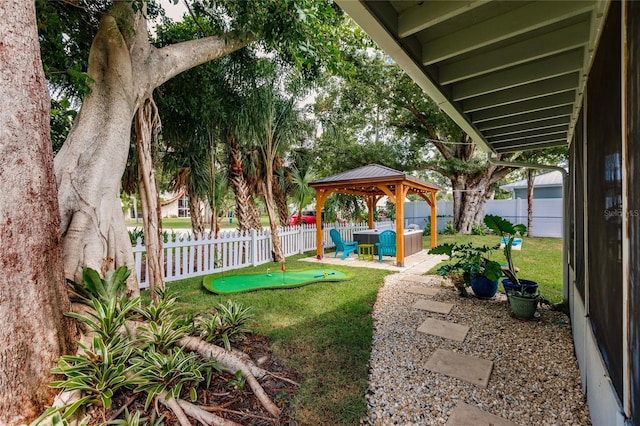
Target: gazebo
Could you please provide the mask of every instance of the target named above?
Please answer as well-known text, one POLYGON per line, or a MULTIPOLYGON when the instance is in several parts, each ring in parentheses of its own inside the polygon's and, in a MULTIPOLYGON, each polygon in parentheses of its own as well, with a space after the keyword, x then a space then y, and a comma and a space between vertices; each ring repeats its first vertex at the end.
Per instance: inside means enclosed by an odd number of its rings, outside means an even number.
POLYGON ((323 206, 329 196, 334 193, 341 193, 361 196, 365 198, 367 204, 369 229, 374 228, 374 208, 381 197, 386 196, 396 205, 396 260, 398 266, 404 266, 404 246, 403 242, 404 230, 404 199, 409 194, 416 194, 424 199, 430 207, 431 217, 431 247, 437 245, 436 193, 441 188, 435 185, 410 176, 406 173, 376 164, 371 164, 362 167, 313 181, 309 185, 316 190, 316 239, 317 255, 321 257, 323 236, 322 227, 322 213, 323 206))

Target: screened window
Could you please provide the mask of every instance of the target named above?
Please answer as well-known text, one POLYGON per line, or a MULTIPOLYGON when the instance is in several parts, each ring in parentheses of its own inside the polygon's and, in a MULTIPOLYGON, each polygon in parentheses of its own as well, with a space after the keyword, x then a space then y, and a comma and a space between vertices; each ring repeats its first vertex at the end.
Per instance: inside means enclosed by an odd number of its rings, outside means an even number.
POLYGON ((622 401, 623 386, 622 327, 622 217, 622 146, 621 123, 620 4, 613 1, 589 78, 587 89, 587 113, 585 117, 587 125, 587 168, 585 172, 587 185, 586 190, 588 217, 588 257, 589 315, 598 346, 617 394, 622 401))

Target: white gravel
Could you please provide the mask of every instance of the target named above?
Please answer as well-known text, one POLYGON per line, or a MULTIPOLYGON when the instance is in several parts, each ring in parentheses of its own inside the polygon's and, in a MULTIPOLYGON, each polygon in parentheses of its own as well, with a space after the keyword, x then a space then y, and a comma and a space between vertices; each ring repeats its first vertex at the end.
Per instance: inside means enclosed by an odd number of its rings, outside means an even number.
POLYGON ((388 276, 374 306, 374 332, 370 370, 370 385, 367 396, 369 414, 360 423, 364 425, 422 425, 445 424, 458 402, 464 402, 520 425, 591 425, 589 413, 581 387, 568 317, 562 313, 542 308, 539 321, 523 321, 511 317, 504 295, 500 295, 494 300, 481 300, 473 297, 460 298, 448 282, 437 276, 432 276, 432 282, 418 285, 443 287, 433 300, 455 304, 447 316, 411 308, 415 301, 429 297, 406 292, 404 288, 417 285, 401 273, 388 276), (428 371, 423 366, 437 348, 445 349, 494 361, 494 366, 487 389, 441 374, 428 371), (462 343, 417 332, 417 328, 429 317, 469 325, 471 329, 462 343))

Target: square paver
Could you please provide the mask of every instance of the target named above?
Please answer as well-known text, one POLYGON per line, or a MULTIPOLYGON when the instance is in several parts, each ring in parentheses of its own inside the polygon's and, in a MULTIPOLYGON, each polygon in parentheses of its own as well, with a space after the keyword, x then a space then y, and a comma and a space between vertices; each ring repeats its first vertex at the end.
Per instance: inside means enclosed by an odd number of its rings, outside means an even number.
POLYGON ((516 424, 507 420, 484 411, 474 406, 462 402, 457 404, 452 411, 450 416, 446 424, 448 426, 467 426, 471 425, 478 426, 516 426, 516 424))
POLYGON ((425 365, 425 368, 431 371, 440 373, 486 388, 490 377, 493 366, 493 362, 488 360, 451 351, 442 349, 437 349, 425 365))
POLYGON ((414 293, 423 295, 428 296, 434 296, 441 290, 438 288, 432 287, 428 287, 416 285, 411 285, 413 286, 409 286, 404 290, 410 293, 414 293))
POLYGON ((445 314, 449 314, 454 304, 440 302, 424 299, 419 299, 413 306, 413 308, 424 310, 437 313, 445 314))
POLYGON ((444 321, 432 318, 428 318, 416 331, 461 342, 463 342, 469 330, 469 327, 464 325, 453 323, 448 321, 444 321))
POLYGON ((421 275, 413 274, 409 273, 411 274, 404 274, 403 276, 403 280, 408 281, 419 283, 429 284, 433 284, 434 282, 434 277, 432 276, 421 275))

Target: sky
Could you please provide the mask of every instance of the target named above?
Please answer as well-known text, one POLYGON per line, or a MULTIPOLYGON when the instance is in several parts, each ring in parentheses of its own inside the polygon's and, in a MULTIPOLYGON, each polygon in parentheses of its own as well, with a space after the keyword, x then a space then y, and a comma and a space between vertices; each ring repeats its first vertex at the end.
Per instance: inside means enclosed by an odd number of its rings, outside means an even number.
POLYGON ((175 21, 181 20, 183 14, 187 12, 187 10, 182 0, 179 1, 178 4, 174 4, 169 0, 160 0, 160 3, 166 11, 166 15, 175 21))

